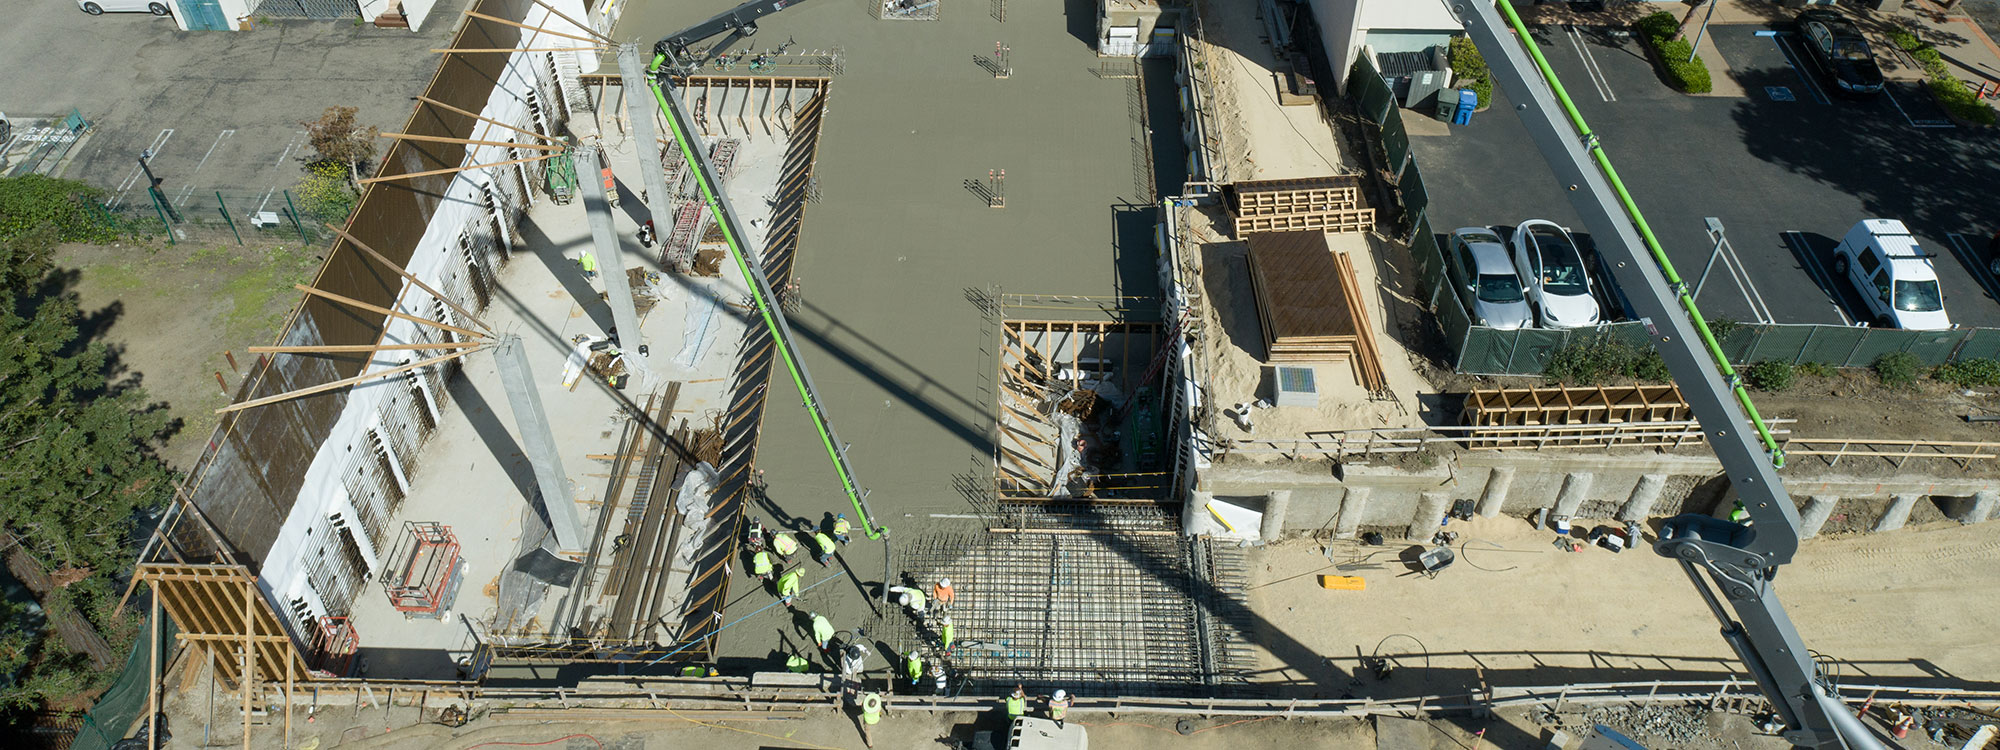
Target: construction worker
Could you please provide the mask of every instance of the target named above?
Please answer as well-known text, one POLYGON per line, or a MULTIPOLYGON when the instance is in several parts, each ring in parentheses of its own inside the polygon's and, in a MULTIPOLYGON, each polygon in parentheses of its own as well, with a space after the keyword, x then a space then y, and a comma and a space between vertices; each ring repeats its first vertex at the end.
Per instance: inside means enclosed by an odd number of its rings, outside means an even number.
POLYGON ((850 536, 851 526, 843 514, 835 514, 831 527, 833 538, 842 544, 846 544, 850 542, 850 536))
POLYGON ((923 660, 920 654, 916 649, 912 648, 905 655, 905 669, 913 688, 919 683, 924 675, 923 660))
POLYGON ((926 597, 920 588, 898 586, 892 586, 887 590, 892 594, 899 594, 898 601, 900 605, 909 609, 913 616, 920 624, 927 620, 926 597))
POLYGON ((815 531, 812 535, 812 539, 816 547, 818 563, 825 567, 835 555, 836 549, 833 539, 823 532, 815 531))
POLYGON ((1047 703, 1047 708, 1050 719, 1054 721, 1058 728, 1062 728, 1067 713, 1074 700, 1062 689, 1056 689, 1047 703))
POLYGON ((772 580, 773 566, 772 558, 768 551, 758 550, 752 557, 753 574, 760 579, 767 581, 772 580))
POLYGON ((597 262, 590 252, 586 251, 582 251, 578 260, 580 266, 586 279, 595 279, 597 272, 597 262))
POLYGON ((817 613, 810 614, 811 632, 817 646, 824 652, 836 632, 830 622, 823 616, 817 613))
POLYGON ((942 659, 933 659, 930 666, 930 673, 934 681, 936 694, 941 696, 948 695, 948 677, 942 659))
POLYGON ((795 653, 790 655, 786 659, 786 667, 788 671, 796 673, 805 673, 809 671, 810 663, 806 658, 795 653))
POLYGON ((940 648, 944 653, 948 654, 954 643, 954 626, 951 619, 948 615, 942 618, 941 625, 939 631, 940 648))
POLYGON ((719 673, 714 666, 688 665, 682 668, 681 675, 685 677, 716 677, 719 673))
POLYGON ((854 643, 848 645, 843 651, 843 657, 841 667, 841 674, 844 678, 857 679, 865 670, 866 657, 872 652, 862 643, 854 643))
POLYGON ((1016 690, 1005 698, 1005 707, 1008 721, 1011 722, 1024 716, 1026 711, 1027 701, 1023 687, 1017 684, 1016 690))
POLYGON ((771 544, 771 548, 782 560, 789 561, 791 557, 799 548, 798 542, 790 533, 782 532, 773 533, 771 544))
POLYGON ((1730 522, 1746 525, 1750 525, 1751 521, 1749 513, 1740 500, 1734 504, 1729 516, 1730 522))
POLYGON ((802 569, 794 568, 777 579, 777 590, 782 604, 791 608, 793 599, 801 591, 802 569))
POLYGON ((886 708, 886 703, 880 693, 870 692, 864 696, 861 702, 859 722, 865 746, 872 748, 872 727, 880 721, 886 708))
POLYGON ((653 221, 649 220, 640 227, 637 237, 643 248, 651 248, 655 240, 655 231, 653 221))
POLYGON ((950 578, 940 578, 934 586, 933 596, 934 600, 933 607, 940 612, 948 610, 955 600, 955 592, 950 578))

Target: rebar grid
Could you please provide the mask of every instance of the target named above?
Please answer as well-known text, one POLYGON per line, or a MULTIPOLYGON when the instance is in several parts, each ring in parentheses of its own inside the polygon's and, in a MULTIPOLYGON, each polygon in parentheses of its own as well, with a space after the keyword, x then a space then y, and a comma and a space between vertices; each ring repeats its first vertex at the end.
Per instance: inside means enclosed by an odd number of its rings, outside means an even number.
MULTIPOLYGON (((1189 543, 1180 537, 1115 534, 1028 533, 939 535, 917 540, 898 557, 908 575, 927 588, 942 576, 952 578, 957 594, 951 612, 958 641, 947 658, 956 694, 1003 693, 1017 683, 1043 695, 1059 687, 1079 694, 1185 696, 1203 695, 1214 681, 1205 654, 1212 650, 1200 625, 1189 543)), ((885 634, 902 649, 935 639, 936 617, 921 635, 905 617, 895 616, 885 634)))

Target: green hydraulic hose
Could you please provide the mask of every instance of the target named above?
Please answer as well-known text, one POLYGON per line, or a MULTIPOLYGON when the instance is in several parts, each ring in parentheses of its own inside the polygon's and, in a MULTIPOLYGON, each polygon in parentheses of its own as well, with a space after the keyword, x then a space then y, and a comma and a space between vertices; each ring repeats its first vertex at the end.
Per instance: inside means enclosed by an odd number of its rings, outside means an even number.
POLYGON ((1742 378, 1731 364, 1698 308, 1684 281, 1680 278, 1629 192, 1624 187, 1606 153, 1564 89, 1557 76, 1532 40, 1526 26, 1508 0, 1497 0, 1497 4, 1520 39, 1523 46, 1552 90, 1561 108, 1579 133, 1592 157, 1647 246, 1657 265, 1690 319, 1704 346, 1747 414, 1770 455, 1774 466, 1783 468, 1784 454, 1750 398, 1742 378))
MULTIPOLYGON (((791 341, 784 333, 741 247, 730 222, 725 220, 720 197, 711 191, 707 179, 696 179, 696 183, 724 236, 730 255, 750 288, 753 301, 800 396, 847 495, 862 523, 862 529, 870 539, 882 539, 888 530, 874 522, 864 508, 859 491, 834 440, 817 400, 796 360, 791 341)), ((660 84, 660 69, 666 57, 657 54, 649 67, 648 83, 674 135, 677 144, 692 169, 700 170, 700 160, 691 140, 675 117, 660 84)))

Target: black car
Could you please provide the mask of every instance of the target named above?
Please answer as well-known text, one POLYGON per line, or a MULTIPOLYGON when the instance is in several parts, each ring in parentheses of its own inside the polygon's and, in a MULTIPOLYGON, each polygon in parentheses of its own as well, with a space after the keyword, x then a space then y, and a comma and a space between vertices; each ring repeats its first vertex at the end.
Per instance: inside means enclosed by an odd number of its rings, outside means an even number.
POLYGON ((1863 34, 1850 20, 1834 11, 1815 9, 1802 13, 1798 19, 1799 33, 1815 67, 1835 92, 1856 95, 1873 95, 1882 92, 1884 81, 1883 75, 1863 34))

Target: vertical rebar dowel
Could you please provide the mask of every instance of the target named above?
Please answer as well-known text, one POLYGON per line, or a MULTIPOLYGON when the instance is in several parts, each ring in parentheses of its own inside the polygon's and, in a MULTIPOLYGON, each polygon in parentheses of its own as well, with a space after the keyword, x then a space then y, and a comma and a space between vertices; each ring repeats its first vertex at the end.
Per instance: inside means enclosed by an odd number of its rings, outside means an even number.
POLYGON ((245 244, 242 239, 240 233, 228 211, 221 193, 217 190, 216 195, 218 202, 218 209, 222 216, 228 224, 241 247, 245 244))

